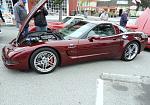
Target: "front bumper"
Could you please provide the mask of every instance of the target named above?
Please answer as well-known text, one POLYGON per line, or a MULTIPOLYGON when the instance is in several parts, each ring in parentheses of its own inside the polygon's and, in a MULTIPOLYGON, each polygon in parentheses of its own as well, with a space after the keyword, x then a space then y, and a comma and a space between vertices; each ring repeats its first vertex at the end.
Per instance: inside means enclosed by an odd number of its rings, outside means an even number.
POLYGON ((26 62, 25 63, 23 59, 22 61, 20 60, 16 57, 17 53, 12 50, 12 45, 10 49, 10 46, 5 46, 2 50, 2 59, 4 64, 7 68, 12 69, 23 71, 25 71, 29 69, 28 65, 26 62))

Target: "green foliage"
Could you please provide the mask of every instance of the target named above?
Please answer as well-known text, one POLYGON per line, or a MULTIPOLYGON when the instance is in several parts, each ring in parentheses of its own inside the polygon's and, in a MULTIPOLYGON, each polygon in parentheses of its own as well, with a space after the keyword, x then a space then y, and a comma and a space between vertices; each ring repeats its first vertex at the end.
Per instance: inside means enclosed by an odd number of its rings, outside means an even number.
POLYGON ((53 4, 60 4, 58 5, 63 4, 61 3, 65 0, 51 0, 55 3, 53 4))

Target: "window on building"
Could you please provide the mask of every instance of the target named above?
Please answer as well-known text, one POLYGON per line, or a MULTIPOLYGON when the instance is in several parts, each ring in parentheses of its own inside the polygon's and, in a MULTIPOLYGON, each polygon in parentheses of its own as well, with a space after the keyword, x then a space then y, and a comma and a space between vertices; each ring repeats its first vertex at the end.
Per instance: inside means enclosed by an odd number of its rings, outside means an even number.
MULTIPOLYGON (((59 11, 59 6, 58 5, 54 5, 53 1, 52 0, 48 0, 47 7, 48 11, 54 13, 56 13, 56 15, 59 11)), ((64 0, 63 4, 62 5, 63 10, 62 8, 63 11, 63 15, 66 15, 67 13, 67 0, 64 0)))

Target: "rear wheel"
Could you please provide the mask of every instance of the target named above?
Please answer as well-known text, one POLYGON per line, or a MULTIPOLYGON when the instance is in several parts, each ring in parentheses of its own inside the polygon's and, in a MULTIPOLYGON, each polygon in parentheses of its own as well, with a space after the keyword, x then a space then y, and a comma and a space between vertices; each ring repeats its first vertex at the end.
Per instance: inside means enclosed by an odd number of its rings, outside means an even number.
POLYGON ((130 61, 134 59, 137 55, 139 51, 139 44, 136 42, 132 42, 128 44, 125 48, 122 58, 122 60, 126 61, 130 61))
POLYGON ((58 55, 55 50, 54 50, 50 48, 41 48, 37 50, 31 55, 30 64, 31 68, 37 72, 43 74, 45 74, 53 72, 57 66, 59 62, 59 58, 58 55))

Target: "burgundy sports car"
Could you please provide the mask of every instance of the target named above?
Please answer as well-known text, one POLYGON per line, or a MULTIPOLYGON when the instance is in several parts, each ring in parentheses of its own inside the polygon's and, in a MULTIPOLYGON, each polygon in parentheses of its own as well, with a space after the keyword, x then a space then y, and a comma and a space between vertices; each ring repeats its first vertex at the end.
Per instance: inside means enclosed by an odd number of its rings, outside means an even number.
POLYGON ((29 22, 35 12, 45 4, 47 0, 41 0, 36 6, 28 15, 19 33, 17 38, 4 47, 2 51, 2 58, 5 66, 12 69, 27 70, 31 69, 43 74, 53 72, 57 66, 59 66, 88 61, 103 59, 121 59, 125 61, 130 61, 134 59, 144 48, 148 40, 148 36, 140 32, 129 32, 124 28, 109 22, 87 21, 81 21, 74 25, 63 29, 58 32, 51 31, 43 32, 31 32, 24 36, 24 28, 29 22))

